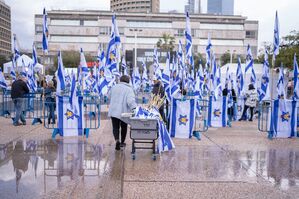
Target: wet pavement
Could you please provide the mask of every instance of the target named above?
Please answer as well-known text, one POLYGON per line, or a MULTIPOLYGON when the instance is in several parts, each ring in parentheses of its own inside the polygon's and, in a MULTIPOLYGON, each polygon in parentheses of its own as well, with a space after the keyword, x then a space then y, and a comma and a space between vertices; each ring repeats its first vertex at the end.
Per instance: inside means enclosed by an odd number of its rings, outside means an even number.
MULTIPOLYGON (((22 135, 20 133, 7 135, 6 131, 11 133, 11 129, 1 132, 7 141, 2 138, 0 146, 0 198, 131 198, 282 198, 299 198, 299 139, 286 139, 268 140, 266 134, 259 133, 256 129, 256 123, 236 122, 232 128, 218 129, 211 129, 207 132, 202 134, 202 140, 190 139, 174 139, 176 146, 175 150, 163 153, 155 162, 151 158, 151 152, 147 150, 137 150, 136 155, 136 160, 131 160, 131 143, 128 136, 126 150, 115 152, 112 138, 110 122, 105 115, 101 122, 101 128, 96 131, 92 131, 90 139, 78 138, 58 138, 54 140, 50 139, 51 133, 40 125, 28 129, 22 128, 14 128, 21 132, 27 132, 22 135)), ((8 119, 1 119, 0 123, 9 126, 8 119)))

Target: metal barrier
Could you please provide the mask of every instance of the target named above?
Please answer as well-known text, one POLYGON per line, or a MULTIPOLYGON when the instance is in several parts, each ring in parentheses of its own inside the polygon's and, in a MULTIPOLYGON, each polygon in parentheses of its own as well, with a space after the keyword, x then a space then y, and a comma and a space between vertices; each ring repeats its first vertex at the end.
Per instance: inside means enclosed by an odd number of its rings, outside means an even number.
POLYGON ((272 110, 272 101, 268 100, 267 101, 263 101, 259 103, 258 120, 258 130, 262 132, 269 132, 271 130, 270 127, 271 118, 272 110))
POLYGON ((196 108, 197 112, 195 117, 194 130, 196 132, 206 132, 208 129, 208 124, 207 119, 208 121, 208 114, 209 102, 210 101, 206 100, 199 99, 197 102, 196 108))
MULTIPOLYGON (((26 94, 22 97, 23 101, 23 113, 26 119, 33 119, 32 124, 33 125, 37 123, 42 123, 42 111, 43 107, 42 100, 42 95, 41 91, 36 93, 30 93, 26 94)), ((13 100, 11 97, 11 91, 9 90, 5 90, 2 94, 1 116, 8 117, 14 119, 15 115, 15 108, 13 100)))
MULTIPOLYGON (((97 96, 83 96, 83 118, 85 127, 84 128, 84 133, 88 138, 90 129, 98 129, 100 126, 100 107, 101 102, 100 98, 97 96)), ((52 137, 55 137, 59 132, 58 122, 56 117, 57 113, 56 112, 57 108, 56 106, 56 102, 47 102, 46 100, 45 104, 44 115, 45 115, 44 120, 44 127, 48 129, 53 129, 53 132, 52 137)), ((70 96, 64 96, 64 100, 68 101, 69 97, 70 96)))

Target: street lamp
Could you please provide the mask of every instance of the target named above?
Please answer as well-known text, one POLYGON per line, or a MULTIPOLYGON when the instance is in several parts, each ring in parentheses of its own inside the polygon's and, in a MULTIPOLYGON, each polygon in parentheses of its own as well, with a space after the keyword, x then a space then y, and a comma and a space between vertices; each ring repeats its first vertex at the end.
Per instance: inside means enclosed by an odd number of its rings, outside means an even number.
POLYGON ((134 39, 135 37, 134 46, 135 50, 134 55, 135 53, 134 63, 134 67, 138 66, 137 65, 137 33, 142 31, 142 29, 139 29, 136 28, 132 29, 128 29, 132 32, 134 32, 134 39))
POLYGON ((235 50, 228 50, 230 54, 230 64, 232 64, 233 54, 237 51, 235 50))

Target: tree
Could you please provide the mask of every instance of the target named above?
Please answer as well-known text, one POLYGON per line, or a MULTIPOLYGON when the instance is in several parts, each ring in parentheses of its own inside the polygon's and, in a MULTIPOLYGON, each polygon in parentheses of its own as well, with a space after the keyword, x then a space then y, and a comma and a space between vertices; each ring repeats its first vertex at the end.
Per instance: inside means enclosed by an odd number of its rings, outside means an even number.
MULTIPOLYGON (((284 65, 282 66, 292 69, 293 67, 293 57, 295 53, 298 55, 299 53, 299 31, 291 31, 290 34, 282 38, 282 40, 280 44, 280 50, 278 55, 276 58, 274 67, 278 67, 282 64, 284 65)), ((264 48, 268 49, 269 55, 269 56, 268 60, 272 68, 273 48, 273 44, 270 42, 264 42, 264 48)), ((264 57, 264 50, 259 50, 262 51, 262 52, 258 58, 258 60, 262 63, 263 63, 264 57)), ((298 60, 298 56, 297 55, 297 60, 298 60)))
POLYGON ((7 56, 1 55, 0 56, 0 65, 2 69, 3 65, 3 64, 9 61, 7 56))
MULTIPOLYGON (((220 60, 221 66, 226 65, 224 64, 230 63, 231 55, 229 51, 226 51, 225 53, 221 55, 220 60)), ((245 61, 244 57, 242 56, 239 55, 237 56, 233 54, 232 57, 232 63, 237 63, 238 61, 238 57, 240 56, 241 62, 244 63, 245 61)))
MULTIPOLYGON (((80 52, 78 51, 63 51, 62 54, 63 63, 64 67, 73 68, 77 68, 79 66, 80 62, 80 52)), ((95 61, 95 58, 90 55, 86 53, 85 52, 85 57, 87 62, 91 62, 95 61)), ((54 59, 54 68, 53 66, 52 71, 56 71, 58 64, 57 55, 54 59)))
POLYGON ((159 39, 156 45, 158 45, 156 46, 162 50, 169 52, 172 52, 174 50, 175 46, 175 38, 169 34, 167 33, 163 33, 162 38, 159 39))

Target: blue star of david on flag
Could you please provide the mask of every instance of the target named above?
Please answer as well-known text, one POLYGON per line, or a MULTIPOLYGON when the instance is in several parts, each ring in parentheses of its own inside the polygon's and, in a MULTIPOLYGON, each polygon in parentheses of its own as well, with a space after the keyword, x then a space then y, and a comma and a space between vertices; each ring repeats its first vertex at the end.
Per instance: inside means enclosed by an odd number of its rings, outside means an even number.
POLYGON ((65 114, 64 114, 67 118, 67 120, 72 119, 73 120, 75 118, 79 118, 79 115, 77 115, 72 111, 69 109, 68 108, 65 114))
POLYGON ((185 125, 185 127, 188 121, 187 115, 180 115, 179 120, 178 118, 179 124, 180 125, 185 125))
POLYGON ((290 116, 289 112, 282 112, 281 118, 283 123, 284 122, 286 122, 284 121, 288 122, 290 118, 290 116))
POLYGON ((221 113, 220 109, 215 109, 213 113, 214 113, 214 117, 220 117, 221 113))

